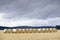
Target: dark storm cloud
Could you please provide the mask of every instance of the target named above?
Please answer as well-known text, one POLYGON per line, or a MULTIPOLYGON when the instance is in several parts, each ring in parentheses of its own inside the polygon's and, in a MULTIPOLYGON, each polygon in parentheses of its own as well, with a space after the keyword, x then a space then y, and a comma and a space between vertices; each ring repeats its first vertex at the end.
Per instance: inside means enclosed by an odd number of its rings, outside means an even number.
POLYGON ((18 17, 16 18, 27 18, 31 19, 29 18, 36 19, 43 19, 51 17, 60 17, 60 0, 0 0, 0 12, 5 13, 5 14, 4 18, 8 18, 7 19, 18 17))

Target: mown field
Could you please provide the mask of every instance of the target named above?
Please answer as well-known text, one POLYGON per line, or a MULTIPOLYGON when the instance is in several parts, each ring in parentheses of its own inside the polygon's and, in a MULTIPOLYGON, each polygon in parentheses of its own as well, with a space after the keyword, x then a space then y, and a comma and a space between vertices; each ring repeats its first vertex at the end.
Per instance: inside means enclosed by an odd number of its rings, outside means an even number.
POLYGON ((2 33, 4 32, 0 30, 0 40, 60 40, 60 30, 56 31, 58 32, 52 33, 2 33))

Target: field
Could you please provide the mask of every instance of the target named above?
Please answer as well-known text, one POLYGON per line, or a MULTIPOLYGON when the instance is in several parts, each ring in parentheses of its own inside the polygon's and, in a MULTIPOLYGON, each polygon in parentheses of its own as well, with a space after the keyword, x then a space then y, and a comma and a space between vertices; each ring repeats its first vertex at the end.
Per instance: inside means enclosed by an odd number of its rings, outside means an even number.
POLYGON ((0 40, 60 40, 60 30, 56 31, 58 32, 52 33, 2 33, 4 32, 0 30, 0 40))

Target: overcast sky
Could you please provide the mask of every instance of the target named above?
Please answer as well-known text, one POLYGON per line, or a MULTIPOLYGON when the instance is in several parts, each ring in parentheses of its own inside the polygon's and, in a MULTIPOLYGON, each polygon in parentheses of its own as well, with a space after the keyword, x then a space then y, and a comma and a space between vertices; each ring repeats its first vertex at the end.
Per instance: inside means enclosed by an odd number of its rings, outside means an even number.
POLYGON ((25 25, 29 25, 32 26, 30 25, 36 26, 49 25, 60 25, 60 20, 59 22, 60 18, 60 0, 0 0, 0 25, 3 26, 14 26, 25 25))

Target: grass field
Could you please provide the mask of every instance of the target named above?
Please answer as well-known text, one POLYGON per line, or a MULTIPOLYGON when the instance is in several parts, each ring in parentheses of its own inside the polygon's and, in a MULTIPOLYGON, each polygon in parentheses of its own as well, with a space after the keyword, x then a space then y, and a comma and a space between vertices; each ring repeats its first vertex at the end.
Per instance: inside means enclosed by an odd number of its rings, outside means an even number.
POLYGON ((12 33, 3 33, 3 31, 0 31, 0 40, 60 40, 60 30, 56 31, 58 32, 52 33, 14 33, 16 34, 12 33))

